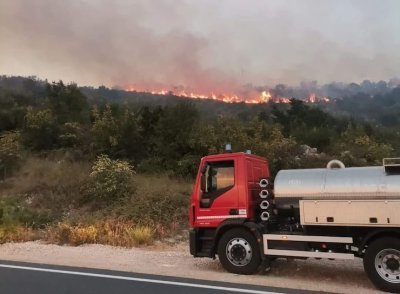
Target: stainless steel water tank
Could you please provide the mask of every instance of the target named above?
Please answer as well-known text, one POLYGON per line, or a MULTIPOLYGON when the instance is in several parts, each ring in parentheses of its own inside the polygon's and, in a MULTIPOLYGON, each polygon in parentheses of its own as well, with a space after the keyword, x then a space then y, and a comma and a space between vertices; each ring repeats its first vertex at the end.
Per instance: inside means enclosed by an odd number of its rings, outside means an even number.
POLYGON ((387 199, 400 198, 400 174, 395 174, 387 173, 384 166, 374 166, 372 167, 335 168, 315 169, 282 170, 277 174, 274 184, 274 193, 277 200, 287 198, 318 199, 382 199, 387 199))

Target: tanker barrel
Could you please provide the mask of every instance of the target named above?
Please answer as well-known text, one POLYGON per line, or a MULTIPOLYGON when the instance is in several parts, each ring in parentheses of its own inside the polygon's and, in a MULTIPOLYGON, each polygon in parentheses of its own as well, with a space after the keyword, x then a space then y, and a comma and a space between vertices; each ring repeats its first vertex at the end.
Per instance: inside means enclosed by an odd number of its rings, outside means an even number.
POLYGON ((352 167, 345 168, 340 161, 334 160, 329 163, 326 168, 283 170, 279 171, 274 180, 274 197, 279 205, 284 206, 298 204, 300 199, 344 199, 348 200, 361 199, 400 199, 400 173, 388 173, 384 166, 352 167))

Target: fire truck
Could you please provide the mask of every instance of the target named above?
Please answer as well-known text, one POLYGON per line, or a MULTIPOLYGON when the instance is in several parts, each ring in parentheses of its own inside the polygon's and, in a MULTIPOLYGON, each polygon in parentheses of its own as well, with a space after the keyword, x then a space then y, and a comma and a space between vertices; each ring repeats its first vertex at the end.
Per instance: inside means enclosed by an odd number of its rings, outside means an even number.
POLYGON ((357 167, 346 168, 342 162, 335 160, 329 162, 326 168, 283 170, 279 171, 272 183, 267 159, 246 152, 228 153, 211 155, 202 158, 191 197, 189 216, 191 226, 190 235, 190 253, 195 257, 218 258, 223 267, 229 272, 240 274, 253 274, 276 258, 295 258, 340 259, 349 260, 362 257, 366 274, 378 289, 391 292, 400 292, 400 159, 389 158, 383 160, 383 166, 357 167))

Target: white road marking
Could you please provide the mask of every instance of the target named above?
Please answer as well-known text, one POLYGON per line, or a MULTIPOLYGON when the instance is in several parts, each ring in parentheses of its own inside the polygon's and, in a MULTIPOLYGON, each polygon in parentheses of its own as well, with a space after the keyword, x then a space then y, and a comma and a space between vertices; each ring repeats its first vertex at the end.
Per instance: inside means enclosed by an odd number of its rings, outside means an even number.
POLYGON ((75 271, 59 270, 44 268, 21 266, 10 265, 4 264, 0 264, 0 268, 9 268, 14 269, 35 271, 53 273, 92 277, 113 279, 122 280, 142 282, 160 284, 179 286, 208 289, 226 291, 243 293, 258 294, 282 294, 282 293, 266 291, 246 289, 242 288, 235 288, 219 286, 206 285, 191 283, 170 281, 164 280, 153 279, 139 278, 124 276, 110 275, 75 271))

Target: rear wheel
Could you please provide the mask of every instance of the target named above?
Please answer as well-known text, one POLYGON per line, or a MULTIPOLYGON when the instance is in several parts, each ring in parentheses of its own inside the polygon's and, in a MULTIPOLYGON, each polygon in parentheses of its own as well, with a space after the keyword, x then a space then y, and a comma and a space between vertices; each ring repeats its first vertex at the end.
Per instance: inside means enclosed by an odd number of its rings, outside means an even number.
POLYGON ((363 260, 364 264, 364 268, 370 279, 376 287, 382 290, 390 292, 400 292, 400 239, 391 237, 384 237, 386 238, 381 238, 374 241, 368 246, 363 260))
POLYGON ((261 258, 259 246, 255 237, 251 232, 241 228, 235 228, 226 232, 221 238, 218 244, 218 253, 219 259, 222 265, 227 271, 238 274, 244 274, 246 275, 255 273, 258 269, 261 263, 261 258))

